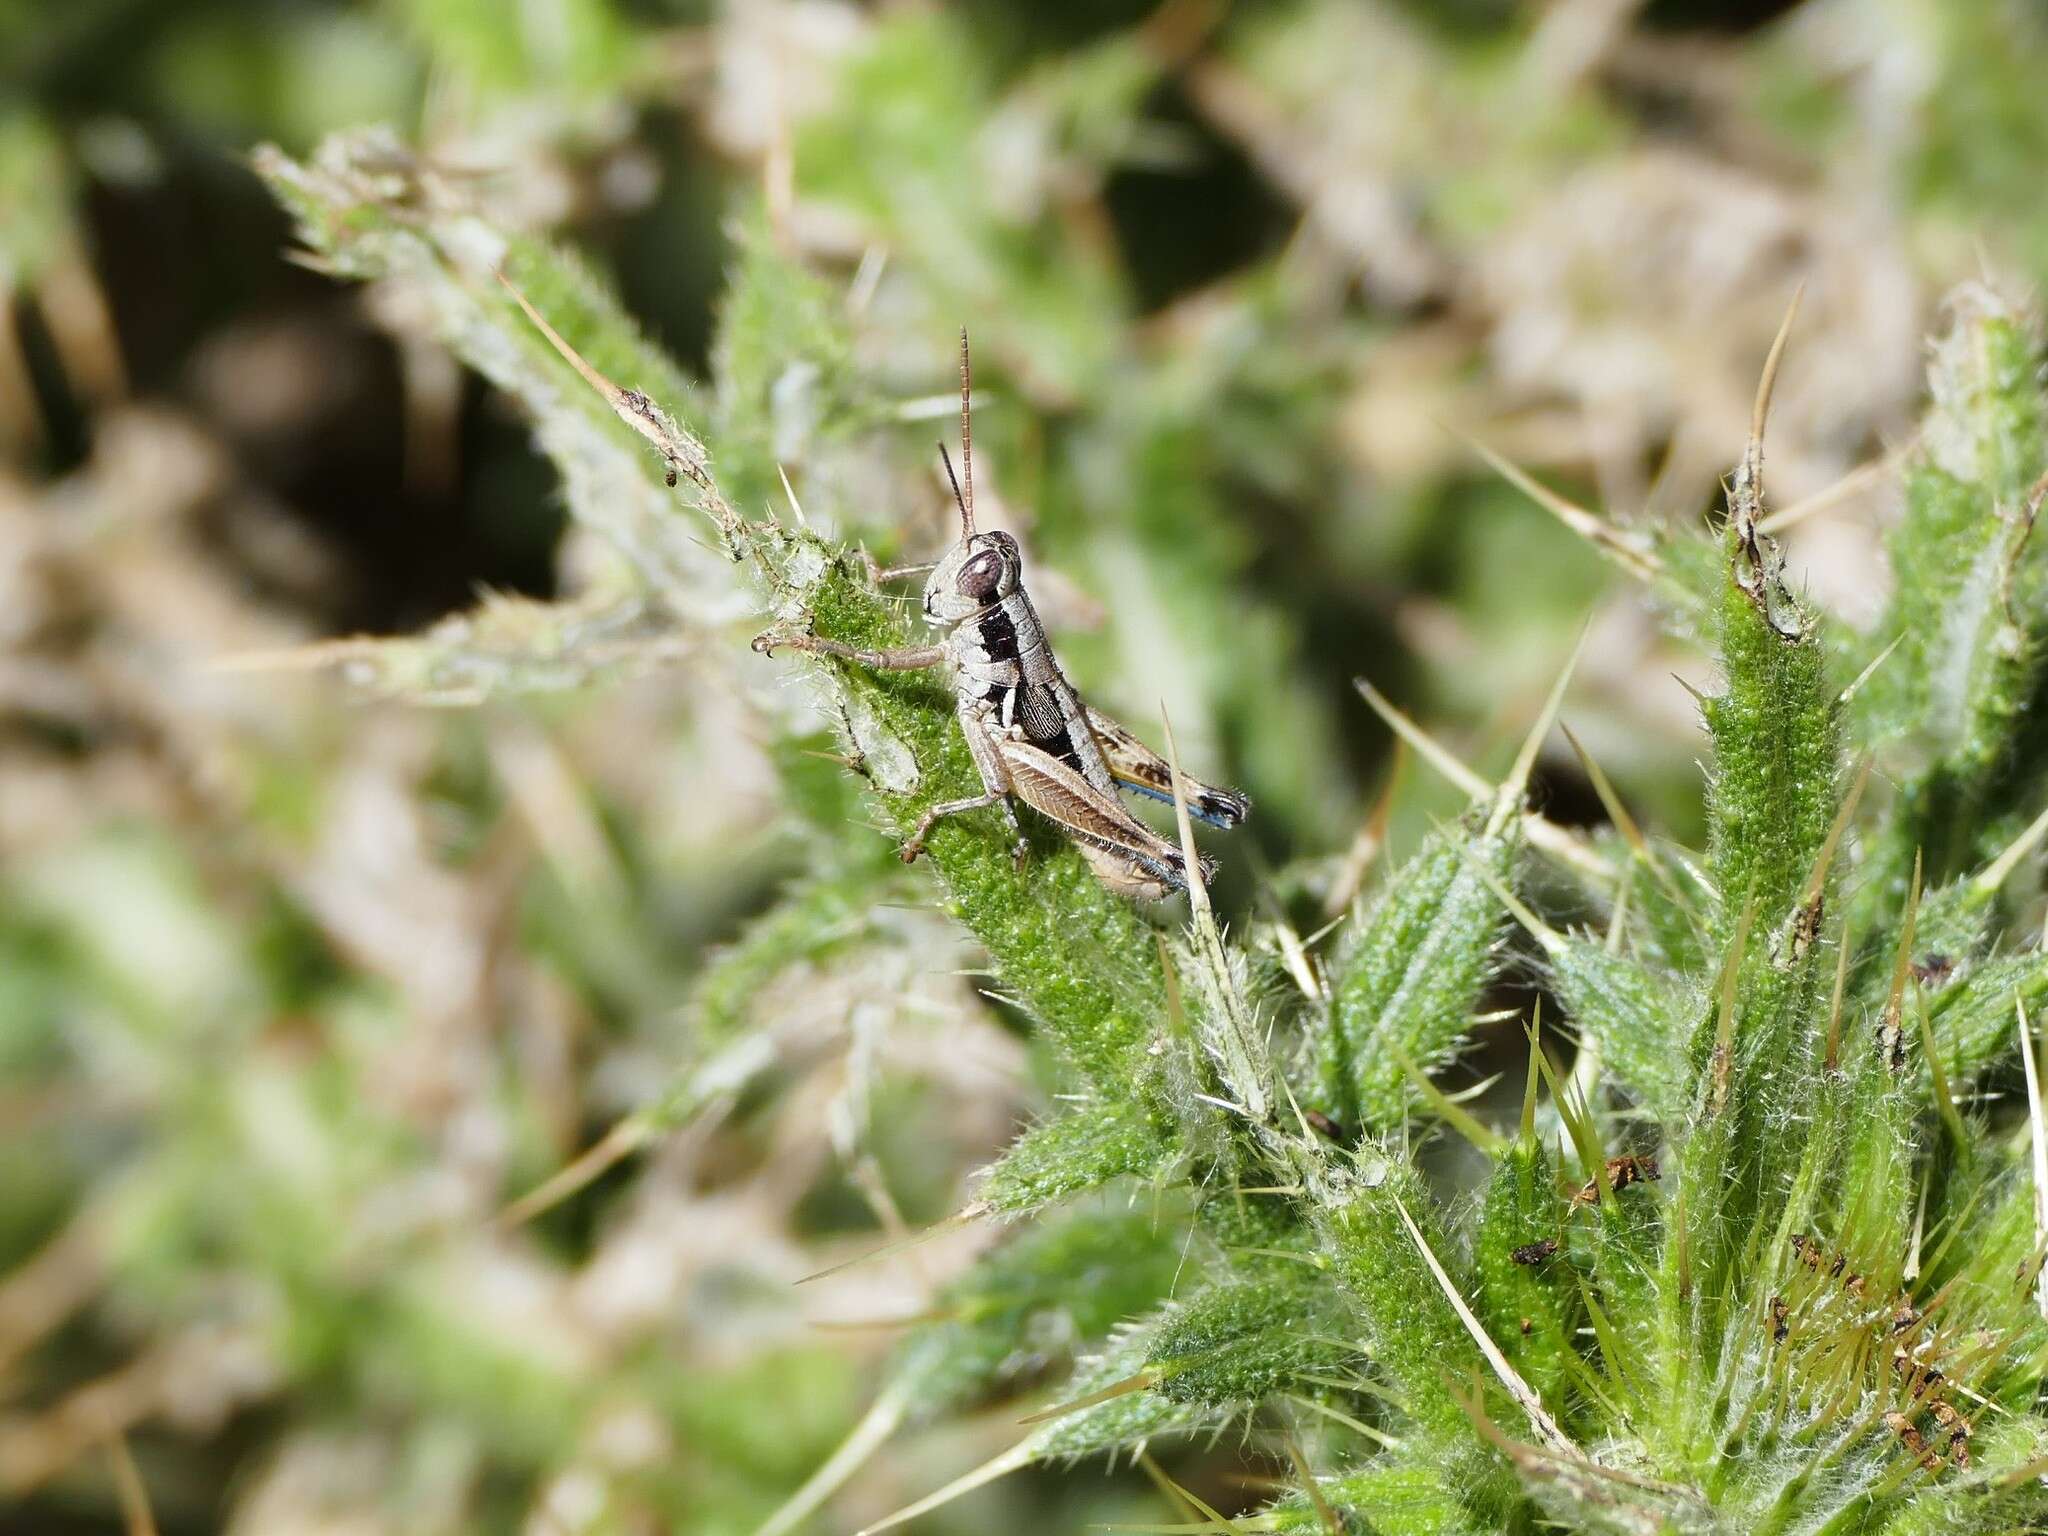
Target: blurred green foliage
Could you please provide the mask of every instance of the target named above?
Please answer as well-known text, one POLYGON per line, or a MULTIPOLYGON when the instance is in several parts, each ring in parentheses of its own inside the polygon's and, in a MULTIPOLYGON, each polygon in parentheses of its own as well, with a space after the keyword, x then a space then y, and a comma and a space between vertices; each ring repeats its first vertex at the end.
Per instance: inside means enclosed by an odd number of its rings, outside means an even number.
POLYGON ((2030 821, 2042 808, 2039 331, 2015 299, 2048 276, 2037 180, 2048 23, 2018 0, 1040 6, 287 0, 0 0, 0 1054, 0 1531, 122 1531, 119 1442, 166 1531, 855 1530, 981 1464, 1021 1472, 925 1517, 932 1532, 1237 1518, 1244 1529, 1616 1529, 1996 1530, 2038 1519, 2039 1253, 2013 1014, 2048 1002, 2030 821), (1025 541, 1033 587, 1078 684, 1153 740, 1163 704, 1190 769, 1247 787, 1258 813, 1218 854, 1229 940, 1111 898, 1043 823, 1023 871, 979 817, 934 836, 930 873, 894 858, 918 808, 973 783, 946 697, 931 679, 766 663, 744 641, 769 621, 875 642, 912 633, 851 553, 926 559, 950 537, 931 439, 953 434, 950 355, 972 329, 982 509, 1025 541), (1798 281, 1807 299, 1776 389, 1764 533, 1721 515, 1763 355, 1798 281), (696 434, 679 484, 516 308, 497 269, 594 365, 696 434), (1471 761, 1461 782, 1391 760, 1360 673, 1471 761), (1609 519, 1590 543, 1467 450, 1462 433, 1609 519), (1619 792, 1546 733, 1545 690, 1589 630, 1564 716, 1619 792), (1533 993, 1562 1068, 1515 1123, 1533 993), (791 1280, 929 1225, 926 1241, 798 1291, 791 1280), (1435 1137, 1475 1086, 1476 1147, 1435 1137), (1059 1470, 1108 1452, 1114 1480, 1059 1470))

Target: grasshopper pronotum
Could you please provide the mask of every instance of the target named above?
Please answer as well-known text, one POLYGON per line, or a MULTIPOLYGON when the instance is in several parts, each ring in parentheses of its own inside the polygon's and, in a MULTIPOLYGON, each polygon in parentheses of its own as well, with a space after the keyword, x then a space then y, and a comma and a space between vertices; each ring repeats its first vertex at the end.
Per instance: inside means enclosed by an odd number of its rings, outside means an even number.
MULTIPOLYGON (((940 450, 961 519, 962 537, 936 564, 874 571, 878 582, 929 568, 922 604, 927 621, 947 632, 932 645, 869 650, 810 634, 768 632, 753 642, 759 652, 785 648, 844 658, 875 668, 909 670, 945 665, 952 675, 959 720, 984 788, 982 794, 935 804, 926 812, 901 850, 906 863, 917 858, 934 823, 951 814, 991 807, 1000 809, 1009 823, 1020 862, 1026 850, 1011 802, 1015 798, 1060 825, 1106 886, 1124 894, 1156 900, 1187 886, 1183 851, 1131 815, 1117 798, 1120 790, 1172 802, 1170 766, 1116 721, 1084 704, 1064 675, 1023 584, 1019 546, 1007 532, 975 529, 971 443, 971 377, 965 330, 961 335, 961 476, 957 476, 942 444, 940 450)), ((1189 814, 1216 827, 1233 828, 1247 816, 1250 802, 1236 790, 1211 787, 1182 775, 1189 814)))

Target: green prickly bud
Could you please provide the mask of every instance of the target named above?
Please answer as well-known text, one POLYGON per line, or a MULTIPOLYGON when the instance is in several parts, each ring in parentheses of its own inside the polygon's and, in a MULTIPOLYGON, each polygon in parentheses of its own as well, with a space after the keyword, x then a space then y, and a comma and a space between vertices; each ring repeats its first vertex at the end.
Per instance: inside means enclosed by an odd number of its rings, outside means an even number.
POLYGON ((1126 1176, 1145 1176, 1160 1172, 1177 1156, 1172 1142, 1142 1108, 1114 1102, 1093 1102, 1070 1109, 1027 1130, 990 1166, 980 1196, 994 1214, 1009 1217, 1023 1215, 1126 1176))
POLYGON ((901 1349, 896 1374, 911 1385, 911 1398, 919 1416, 935 1416, 976 1397, 1008 1378, 1028 1378, 1065 1350, 1103 1337, 1122 1320, 1153 1307, 1168 1290, 1182 1263, 1182 1243, 1173 1226, 1148 1209, 1106 1207, 1063 1212, 1004 1241, 943 1290, 936 1303, 941 1319, 922 1328, 901 1349))
MULTIPOLYGON (((1503 1511, 1497 1503, 1489 1510, 1484 1500, 1470 1500, 1473 1485, 1456 1471, 1405 1455, 1381 1458, 1367 1468, 1322 1480, 1317 1488, 1323 1504, 1344 1516, 1357 1516, 1375 1536, 1479 1536, 1504 1529, 1497 1521, 1503 1511)), ((1316 1502, 1297 1494, 1266 1512, 1275 1531, 1310 1536, 1327 1536, 1328 1526, 1316 1502)))
POLYGON ((1684 1055, 1684 1025, 1698 1012, 1689 981, 1643 964, 1584 936, 1561 936, 1547 949, 1551 977, 1568 1015, 1598 1043, 1602 1064, 1626 1089, 1667 1122, 1684 1114, 1692 1083, 1684 1055))
MULTIPOLYGON (((778 248, 760 217, 740 222, 737 257, 719 308, 711 358, 716 386, 710 414, 721 482, 734 505, 752 510, 783 502, 782 476, 786 466, 821 467, 829 444, 870 421, 876 410, 853 365, 853 343, 844 309, 824 282, 778 248)), ((835 507, 841 500, 826 486, 821 491, 835 507)))
POLYGON ((1173 1311, 1161 1310, 1124 1329, 1075 1374, 1062 1396, 1071 1409, 1052 1409, 1026 1441, 1033 1459, 1083 1456, 1138 1445, 1161 1433, 1228 1421, 1229 1414, 1190 1400, 1176 1400, 1149 1389, 1155 1378, 1149 1363, 1159 1334, 1172 1323, 1173 1311))
POLYGON ((1505 883, 1512 875, 1518 840, 1513 830, 1488 835, 1461 825, 1439 829, 1386 887, 1350 937, 1334 968, 1322 1063, 1324 1085, 1340 1121, 1372 1131, 1394 1128, 1405 1122, 1415 1095, 1401 1056, 1425 1070, 1447 1058, 1464 1034, 1481 988, 1492 973, 1504 912, 1486 877, 1505 883))
MULTIPOLYGON (((1840 758, 1837 698, 1826 674, 1816 623, 1784 585, 1775 543, 1755 529, 1753 511, 1731 516, 1725 541, 1730 570, 1720 606, 1719 646, 1726 688, 1703 705, 1714 753, 1709 795, 1710 870, 1721 896, 1723 934, 1730 931, 1745 902, 1753 900, 1763 931, 1772 931, 1788 917, 1826 839, 1837 809, 1840 758)), ((1744 497, 1739 487, 1730 505, 1744 497)))
POLYGON ((1562 1382, 1577 1315, 1577 1293, 1564 1236, 1564 1202, 1559 1198, 1555 1164, 1544 1144, 1532 1137, 1514 1142, 1497 1156, 1481 1209, 1473 1250, 1478 1281, 1476 1311, 1489 1333, 1539 1395, 1549 1401, 1562 1382))
POLYGON ((1716 641, 1725 687, 1701 706, 1715 749, 1708 799, 1710 868, 1720 895, 1720 933, 1734 932, 1738 913, 1752 913, 1764 933, 1773 935, 1819 892, 1806 889, 1834 829, 1838 803, 1840 699, 1827 680, 1817 620, 1784 584, 1781 551, 1764 528, 1763 438, 1776 374, 1793 318, 1788 312, 1763 370, 1746 450, 1728 485, 1728 516, 1720 539, 1728 567, 1717 605, 1716 641))
POLYGON ((1981 287, 1952 295, 1950 330, 1935 344, 1928 377, 1933 398, 1906 481, 1906 512, 1889 539, 1895 591, 1873 641, 1895 648, 1856 697, 1860 723, 1869 740, 1886 742, 1900 759, 1898 804, 1870 851, 1859 927, 1897 915, 1915 855, 1922 857, 1931 883, 1945 883, 1991 852, 2040 774, 2038 759, 2018 750, 2033 714, 2048 613, 2034 525, 2048 452, 2048 410, 2040 380, 2041 345, 2030 320, 1981 287))
MULTIPOLYGON (((1522 844, 1523 798, 1539 749, 1558 717, 1578 653, 1561 672, 1505 781, 1496 789, 1474 782, 1477 803, 1461 823, 1438 829, 1386 887, 1352 932, 1334 969, 1326 1018, 1318 1045, 1322 1089, 1343 1120, 1375 1134, 1404 1125, 1416 1093, 1414 1071, 1426 1072, 1455 1052, 1480 990, 1496 969, 1498 944, 1522 844)), ((1415 736, 1415 728, 1362 679, 1358 687, 1377 712, 1404 736, 1415 736)))
POLYGON ((1314 1210, 1322 1250, 1335 1276, 1358 1302, 1373 1363, 1395 1383, 1403 1408, 1438 1444, 1478 1448, 1478 1433, 1457 1396, 1452 1383, 1469 1381, 1485 1369, 1481 1356, 1447 1300, 1408 1226, 1411 1220, 1435 1253, 1446 1251, 1440 1234, 1431 1235, 1430 1207, 1425 1190, 1413 1170, 1367 1148, 1358 1175, 1343 1170, 1334 1175, 1314 1210))
POLYGON ((1356 1361, 1358 1349, 1348 1339, 1341 1308, 1331 1307, 1337 1290, 1318 1266, 1304 1258, 1301 1262, 1270 1260, 1245 1266, 1246 1274, 1208 1287, 1174 1309, 1152 1341, 1148 1366, 1159 1375, 1154 1390, 1171 1399, 1220 1407, 1252 1405, 1287 1387, 1304 1373, 1332 1373, 1356 1361))

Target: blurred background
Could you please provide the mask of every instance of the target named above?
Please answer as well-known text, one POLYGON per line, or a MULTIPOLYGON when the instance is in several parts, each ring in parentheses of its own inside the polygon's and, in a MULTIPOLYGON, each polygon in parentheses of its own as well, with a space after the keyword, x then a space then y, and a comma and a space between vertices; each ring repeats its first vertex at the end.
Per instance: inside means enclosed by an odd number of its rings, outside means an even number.
MULTIPOLYGON (((1769 442, 1794 572, 1848 624, 1870 616, 1887 580, 1878 546, 1945 292, 1974 281, 2029 299, 2048 268, 2048 15, 2028 0, 1196 0, 957 4, 650 0, 0 0, 0 1408, 0 1533, 749 1532, 856 1422, 897 1328, 988 1234, 963 1230, 799 1291, 791 1281, 962 1206, 973 1174, 1059 1086, 1021 1019, 978 995, 973 952, 871 831, 824 735, 791 736, 784 674, 748 653, 738 610, 648 619, 614 605, 618 558, 577 523, 519 414, 433 340, 414 291, 309 271, 249 155, 379 123, 492 221, 567 242, 713 396, 746 367, 773 380, 770 431, 803 440, 807 363, 757 357, 720 295, 756 243, 817 275, 882 438, 919 455, 949 433, 953 333, 974 330, 984 507, 1027 540, 1040 601, 1083 688, 1142 726, 1169 700, 1189 759, 1261 807, 1227 857, 1226 906, 1340 912, 1365 860, 1457 808, 1456 792, 1398 766, 1351 679, 1366 675, 1484 772, 1499 771, 1580 628, 1594 626, 1569 719, 1647 822, 1682 838, 1698 829, 1697 657, 1662 640, 1640 592, 1476 455, 1473 438, 1617 521, 1667 529, 1705 516, 1740 448, 1759 364, 1796 285, 1807 285, 1769 442), (513 1205, 593 1146, 574 1189, 513 1205)), ((1142 1475, 1027 1473, 927 1521, 929 1531, 1064 1531, 1173 1516, 1142 1475)), ((1014 1401, 902 1436, 816 1524, 837 1532, 878 1517, 1016 1438, 1014 1401)), ((881 474, 852 531, 892 557, 934 553, 946 535, 935 485, 881 474)), ((1163 1452, 1174 1475, 1224 1509, 1257 1504, 1261 1475, 1227 1447, 1163 1452)), ((1582 773, 1546 761, 1539 793, 1558 821, 1599 817, 1582 773)), ((1055 1332, 1013 1375, 1027 1386, 1074 1345, 1055 1332)))

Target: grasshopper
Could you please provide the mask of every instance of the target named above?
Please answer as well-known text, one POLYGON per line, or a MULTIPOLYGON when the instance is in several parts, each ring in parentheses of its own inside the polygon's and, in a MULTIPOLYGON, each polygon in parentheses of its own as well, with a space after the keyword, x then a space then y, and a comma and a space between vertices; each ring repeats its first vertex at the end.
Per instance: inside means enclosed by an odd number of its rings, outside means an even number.
MULTIPOLYGON (((1172 803, 1172 769, 1121 724, 1084 703, 1063 673, 1023 582, 1020 549, 1011 534, 975 528, 971 444, 971 373, 967 336, 961 333, 961 476, 941 443, 939 450, 961 519, 961 539, 935 563, 869 571, 877 583, 929 570, 922 601, 926 620, 946 633, 934 644, 871 651, 808 633, 765 633, 752 643, 764 655, 782 648, 841 658, 888 671, 946 667, 957 698, 956 713, 981 780, 982 794, 938 803, 925 812, 900 852, 907 863, 917 859, 934 824, 942 818, 984 808, 999 808, 1008 824, 1020 864, 1028 850, 1012 802, 1018 800, 1056 823, 1072 839, 1104 885, 1122 894, 1154 900, 1187 888, 1183 851, 1130 814, 1118 799, 1119 790, 1172 803)), ((1235 790, 1213 787, 1181 776, 1190 815, 1225 830, 1241 823, 1251 809, 1247 798, 1235 790)), ((1210 879, 1214 862, 1203 857, 1201 875, 1210 879)))

